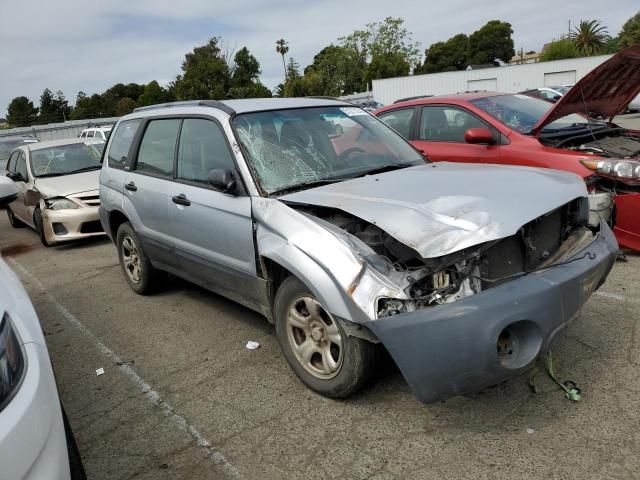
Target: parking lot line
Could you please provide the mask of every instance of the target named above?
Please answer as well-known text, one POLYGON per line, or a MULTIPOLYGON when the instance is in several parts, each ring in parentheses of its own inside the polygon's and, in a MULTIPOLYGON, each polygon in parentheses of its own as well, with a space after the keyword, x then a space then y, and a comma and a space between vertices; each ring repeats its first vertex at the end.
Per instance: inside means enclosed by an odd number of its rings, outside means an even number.
POLYGON ((594 293, 596 295, 625 302, 636 303, 636 300, 631 299, 620 295, 610 293, 608 292, 598 291, 594 293))
POLYGON ((175 412, 174 408, 159 395, 130 365, 123 361, 118 355, 102 342, 55 298, 38 279, 12 257, 5 257, 6 261, 13 267, 34 283, 37 287, 56 308, 59 313, 73 326, 83 333, 107 359, 111 360, 116 367, 135 384, 149 402, 160 408, 164 415, 175 423, 178 429, 187 432, 195 441, 197 445, 209 459, 221 467, 223 471, 229 478, 236 479, 242 478, 238 470, 228 461, 223 453, 212 448, 210 442, 192 425, 183 417, 175 412))

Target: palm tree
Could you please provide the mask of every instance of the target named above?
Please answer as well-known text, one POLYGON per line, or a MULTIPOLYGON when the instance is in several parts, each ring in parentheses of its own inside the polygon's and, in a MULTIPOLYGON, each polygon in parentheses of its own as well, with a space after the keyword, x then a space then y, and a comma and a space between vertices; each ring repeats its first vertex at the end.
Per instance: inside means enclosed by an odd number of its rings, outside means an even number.
POLYGON ((589 56, 596 55, 604 51, 607 43, 611 38, 607 31, 607 28, 601 24, 599 20, 582 20, 577 27, 571 30, 570 37, 574 44, 576 51, 583 56, 589 56))
POLYGON ((276 51, 282 55, 283 67, 285 76, 285 80, 286 82, 287 73, 285 59, 285 55, 289 50, 288 43, 283 39, 279 39, 281 40, 276 41, 276 51))

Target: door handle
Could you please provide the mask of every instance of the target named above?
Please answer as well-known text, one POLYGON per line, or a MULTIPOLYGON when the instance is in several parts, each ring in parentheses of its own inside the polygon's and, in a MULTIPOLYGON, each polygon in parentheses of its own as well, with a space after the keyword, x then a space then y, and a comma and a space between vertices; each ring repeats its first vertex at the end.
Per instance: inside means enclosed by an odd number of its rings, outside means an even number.
POLYGON ((125 189, 129 190, 130 191, 137 191, 137 187, 133 181, 132 181, 127 184, 125 184, 125 189))
POLYGON ((177 204, 179 205, 188 206, 192 203, 188 200, 185 194, 180 194, 180 195, 172 197, 172 201, 177 204))

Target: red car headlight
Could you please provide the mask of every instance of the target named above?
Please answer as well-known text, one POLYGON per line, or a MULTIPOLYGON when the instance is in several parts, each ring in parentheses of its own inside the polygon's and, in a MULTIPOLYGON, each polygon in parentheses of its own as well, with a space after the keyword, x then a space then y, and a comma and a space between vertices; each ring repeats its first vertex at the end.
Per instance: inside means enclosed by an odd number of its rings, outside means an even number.
POLYGON ((605 159, 580 159, 581 163, 586 167, 600 174, 611 177, 631 180, 640 181, 640 162, 631 160, 617 160, 613 159, 609 160, 605 159))

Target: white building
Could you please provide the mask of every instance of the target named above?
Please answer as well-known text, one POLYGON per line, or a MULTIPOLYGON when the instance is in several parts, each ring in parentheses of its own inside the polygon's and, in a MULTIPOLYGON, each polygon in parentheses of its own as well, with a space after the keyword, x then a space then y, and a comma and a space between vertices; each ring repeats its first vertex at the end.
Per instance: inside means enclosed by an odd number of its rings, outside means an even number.
POLYGON ((511 65, 500 67, 408 76, 377 80, 373 80, 373 93, 375 100, 387 105, 401 98, 423 95, 442 95, 473 90, 486 90, 513 93, 532 88, 557 85, 569 85, 575 83, 597 66, 609 59, 611 55, 597 56, 518 65, 511 65))

